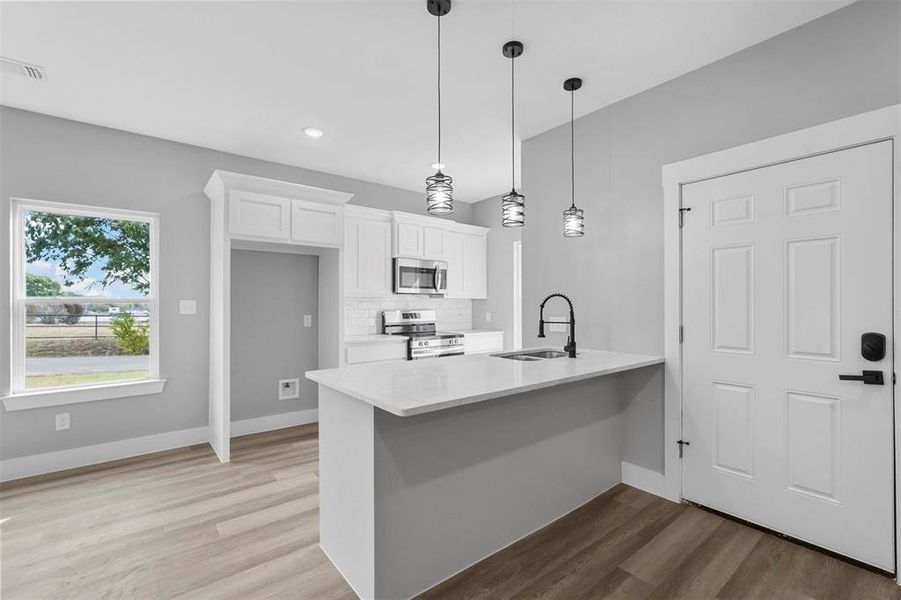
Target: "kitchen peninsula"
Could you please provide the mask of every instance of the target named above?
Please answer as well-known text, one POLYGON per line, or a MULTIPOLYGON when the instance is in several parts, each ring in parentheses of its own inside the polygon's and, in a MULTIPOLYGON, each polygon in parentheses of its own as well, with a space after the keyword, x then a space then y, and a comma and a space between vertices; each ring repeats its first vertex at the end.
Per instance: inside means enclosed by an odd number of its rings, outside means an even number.
POLYGON ((509 359, 501 356, 476 355, 386 364, 367 364, 308 372, 306 376, 319 384, 320 454, 320 546, 361 598, 410 598, 580 506, 621 480, 621 410, 630 399, 616 373, 660 365, 662 357, 580 349, 578 357, 509 359))

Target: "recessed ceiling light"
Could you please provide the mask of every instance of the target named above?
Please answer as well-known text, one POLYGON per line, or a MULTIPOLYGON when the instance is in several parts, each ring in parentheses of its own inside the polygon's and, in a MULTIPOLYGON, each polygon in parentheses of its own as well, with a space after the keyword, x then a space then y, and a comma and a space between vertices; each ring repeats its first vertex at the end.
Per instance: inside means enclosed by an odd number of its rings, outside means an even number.
POLYGON ((308 136, 314 138, 318 138, 323 136, 323 131, 317 128, 312 127, 308 127, 304 129, 304 133, 308 136))
POLYGON ((441 170, 445 168, 445 164, 437 162, 436 163, 432 163, 430 166, 432 169, 441 170))

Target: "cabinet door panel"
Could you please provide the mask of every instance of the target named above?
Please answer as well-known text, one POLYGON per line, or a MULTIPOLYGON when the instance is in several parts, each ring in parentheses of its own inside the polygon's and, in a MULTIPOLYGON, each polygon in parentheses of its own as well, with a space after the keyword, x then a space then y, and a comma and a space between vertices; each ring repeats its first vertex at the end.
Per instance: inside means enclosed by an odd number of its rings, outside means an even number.
POLYGON ((364 295, 377 296, 391 293, 391 223, 386 222, 349 217, 346 219, 345 250, 345 295, 364 295))
POLYGON ((316 243, 334 245, 340 245, 343 225, 342 213, 343 207, 329 205, 292 199, 291 210, 291 241, 301 243, 316 243))
POLYGON ((423 256, 423 226, 418 224, 401 222, 397 222, 396 227, 395 255, 400 256, 418 258, 423 256))
POLYGON ((458 233, 452 232, 447 232, 445 239, 445 259, 448 265, 447 297, 452 298, 464 298, 464 274, 465 270, 463 246, 464 240, 464 236, 458 233))
POLYGON ((463 249, 463 282, 464 296, 468 298, 487 298, 487 241, 484 236, 476 235, 465 235, 463 249))
POLYGON ((232 191, 229 195, 229 233, 235 236, 277 240, 287 240, 289 236, 290 208, 289 199, 250 192, 232 191))
POLYGON ((437 227, 425 226, 423 229, 423 254, 425 258, 439 260, 445 260, 445 229, 437 227))

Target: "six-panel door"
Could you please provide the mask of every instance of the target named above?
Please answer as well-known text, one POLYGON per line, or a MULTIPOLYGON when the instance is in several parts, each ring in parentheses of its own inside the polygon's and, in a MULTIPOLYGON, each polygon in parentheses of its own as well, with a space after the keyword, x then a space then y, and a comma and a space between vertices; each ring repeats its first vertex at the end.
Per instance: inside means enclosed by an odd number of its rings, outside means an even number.
POLYGON ((892 142, 881 142, 683 186, 682 207, 689 208, 683 230, 683 437, 691 444, 684 447, 683 497, 760 524, 886 570, 893 570, 892 201, 892 142), (886 358, 872 363, 861 356, 861 334, 879 332, 888 337, 886 358), (860 375, 864 369, 883 372, 886 386, 839 380, 839 375, 860 375))

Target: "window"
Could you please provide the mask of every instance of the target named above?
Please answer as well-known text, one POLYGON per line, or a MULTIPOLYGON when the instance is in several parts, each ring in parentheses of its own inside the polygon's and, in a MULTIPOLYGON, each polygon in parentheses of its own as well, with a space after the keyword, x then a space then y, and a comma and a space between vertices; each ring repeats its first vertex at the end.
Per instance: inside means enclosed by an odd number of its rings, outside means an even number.
POLYGON ((11 361, 11 396, 48 392, 81 391, 92 388, 159 380, 158 353, 158 306, 156 260, 157 242, 157 214, 17 199, 12 202, 13 236, 12 268, 13 310, 11 361))

